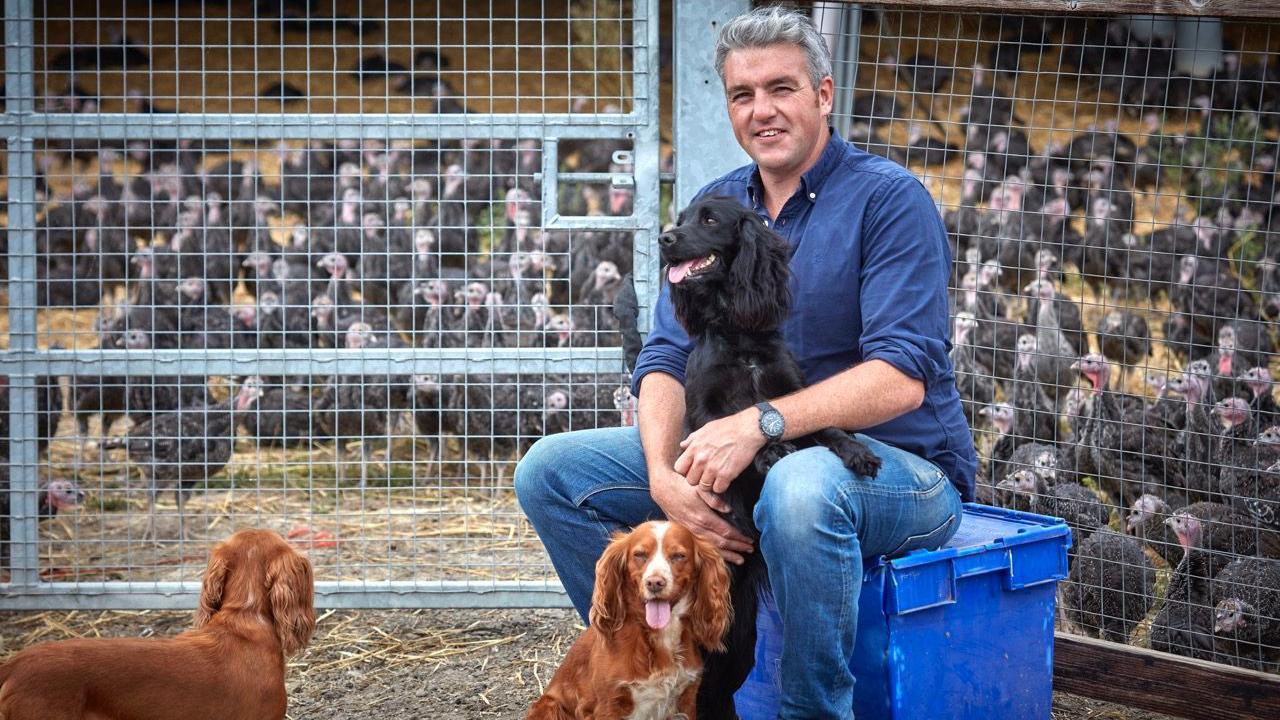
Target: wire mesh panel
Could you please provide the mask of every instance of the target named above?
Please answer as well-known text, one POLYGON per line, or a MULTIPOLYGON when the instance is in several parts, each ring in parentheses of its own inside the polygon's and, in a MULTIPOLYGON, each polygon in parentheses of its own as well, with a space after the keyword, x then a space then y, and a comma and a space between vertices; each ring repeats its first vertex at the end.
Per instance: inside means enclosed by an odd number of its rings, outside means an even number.
POLYGON ((544 2, 432 3, 7 3, 6 65, 8 161, 7 316, 1 319, 6 458, 4 607, 189 605, 210 545, 240 526, 272 527, 311 552, 321 605, 562 604, 553 574, 514 500, 511 472, 518 456, 543 434, 635 421, 620 346, 645 324, 657 277, 647 252, 658 218, 657 1, 553 0, 544 2))
POLYGON ((953 14, 864 7, 859 25, 825 17, 834 46, 859 48, 857 57, 836 57, 837 76, 855 79, 837 88, 837 121, 858 145, 910 167, 933 193, 948 227, 954 259, 952 361, 979 452, 979 500, 1065 518, 1073 529, 1070 578, 1062 584, 1062 626, 1080 634, 1273 672, 1280 658, 1280 423, 1274 393, 1280 308, 1275 175, 1280 118, 1280 69, 1273 23, 1169 18, 953 14))

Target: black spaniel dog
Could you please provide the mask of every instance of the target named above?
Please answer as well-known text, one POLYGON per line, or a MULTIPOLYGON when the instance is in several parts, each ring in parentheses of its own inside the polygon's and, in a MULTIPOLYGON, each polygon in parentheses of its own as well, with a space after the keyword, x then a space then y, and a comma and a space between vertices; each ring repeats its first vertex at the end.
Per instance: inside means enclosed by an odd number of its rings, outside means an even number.
MULTIPOLYGON (((687 432, 691 432, 711 421, 804 388, 804 377, 779 330, 790 309, 788 242, 768 228, 754 212, 727 198, 709 198, 693 204, 681 213, 677 226, 658 238, 675 315, 697 344, 687 362, 685 389, 687 432)), ((732 696, 745 680, 755 661, 757 593, 767 584, 767 570, 760 552, 748 554, 742 566, 731 566, 734 621, 726 641, 727 651, 708 656, 699 695, 698 714, 701 718, 737 718, 732 696)), ((770 466, 798 448, 822 445, 832 450, 857 476, 875 477, 881 461, 870 449, 839 428, 828 428, 795 441, 766 443, 749 467, 730 485, 723 498, 732 509, 726 519, 755 542, 759 538, 751 514, 770 466)))

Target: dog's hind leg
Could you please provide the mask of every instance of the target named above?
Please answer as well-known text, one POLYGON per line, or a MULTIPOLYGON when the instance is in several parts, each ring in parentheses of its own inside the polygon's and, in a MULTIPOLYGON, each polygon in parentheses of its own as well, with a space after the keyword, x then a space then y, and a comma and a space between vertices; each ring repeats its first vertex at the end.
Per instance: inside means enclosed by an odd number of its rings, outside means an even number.
POLYGON ((713 720, 738 720, 733 695, 742 685, 755 665, 755 657, 758 593, 768 586, 766 564, 757 552, 748 555, 744 565, 735 567, 731 591, 734 618, 725 642, 726 652, 708 654, 698 695, 698 718, 713 720))
POLYGON ((881 461, 866 445, 853 438, 850 434, 837 428, 826 428, 812 434, 817 443, 828 448, 840 458, 844 466, 860 477, 873 478, 877 475, 881 461))

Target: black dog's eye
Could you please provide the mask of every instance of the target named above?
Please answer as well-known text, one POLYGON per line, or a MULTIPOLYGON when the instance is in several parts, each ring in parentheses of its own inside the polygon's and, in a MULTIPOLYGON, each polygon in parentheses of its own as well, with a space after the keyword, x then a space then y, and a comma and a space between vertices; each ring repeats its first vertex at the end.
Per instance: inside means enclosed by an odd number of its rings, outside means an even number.
POLYGON ((704 225, 715 225, 719 222, 714 216, 710 215, 705 215, 702 221, 704 225))

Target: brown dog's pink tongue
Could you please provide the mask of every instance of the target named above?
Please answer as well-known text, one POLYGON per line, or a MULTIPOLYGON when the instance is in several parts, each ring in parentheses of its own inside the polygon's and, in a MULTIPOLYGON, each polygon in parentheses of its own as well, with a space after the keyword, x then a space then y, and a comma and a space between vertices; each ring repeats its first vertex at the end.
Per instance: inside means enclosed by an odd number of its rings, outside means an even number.
POLYGON ((671 267, 668 271, 668 280, 673 284, 678 284, 687 276, 693 265, 701 260, 701 258, 695 258, 671 267))
POLYGON ((671 614, 671 607, 670 602, 658 600, 650 600, 645 602, 646 622, 651 628, 660 630, 666 627, 670 620, 671 614))

